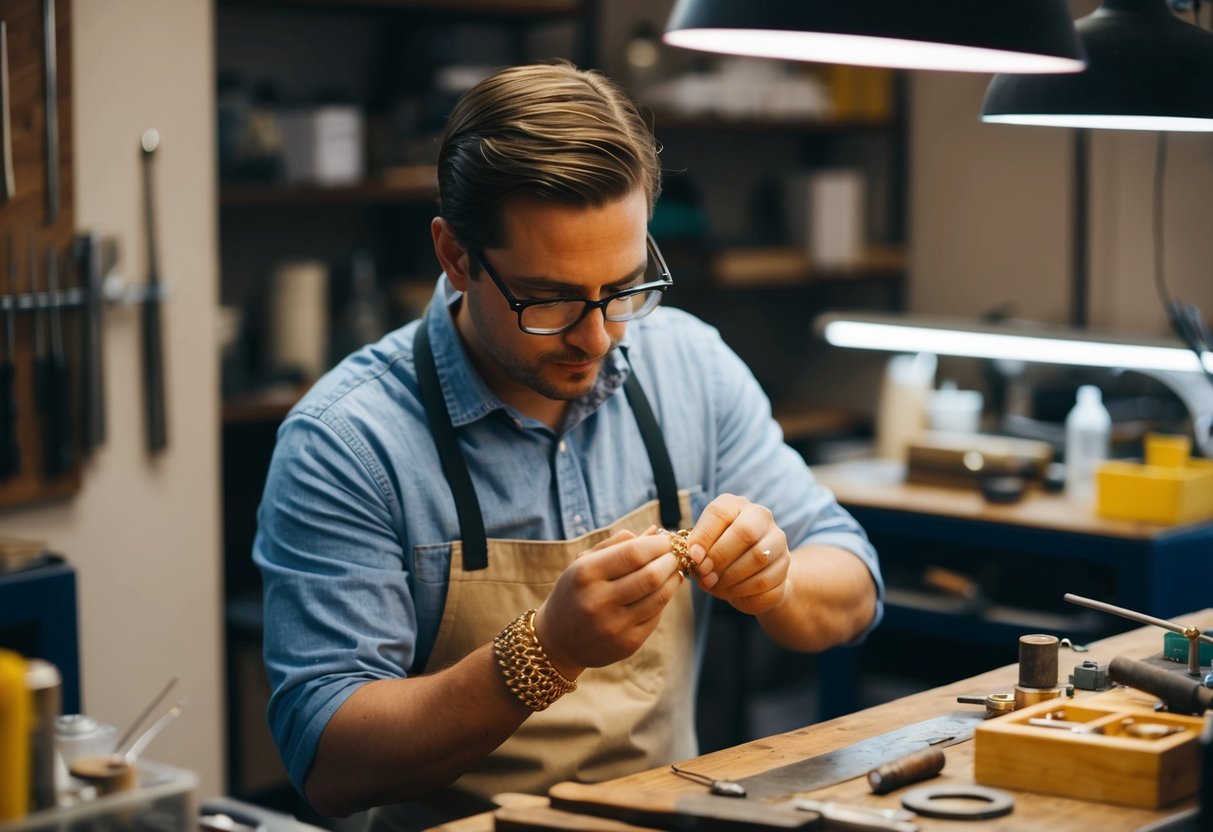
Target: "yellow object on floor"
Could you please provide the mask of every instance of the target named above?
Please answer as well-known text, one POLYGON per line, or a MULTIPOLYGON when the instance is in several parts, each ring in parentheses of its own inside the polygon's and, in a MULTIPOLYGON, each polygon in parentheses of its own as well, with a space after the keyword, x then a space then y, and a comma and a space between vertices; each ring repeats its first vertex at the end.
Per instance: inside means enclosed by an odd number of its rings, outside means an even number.
POLYGON ((1101 516, 1169 525, 1194 522, 1213 517, 1213 461, 1190 457, 1190 441, 1187 437, 1151 434, 1145 440, 1145 462, 1110 461, 1103 463, 1097 471, 1097 513, 1101 516))

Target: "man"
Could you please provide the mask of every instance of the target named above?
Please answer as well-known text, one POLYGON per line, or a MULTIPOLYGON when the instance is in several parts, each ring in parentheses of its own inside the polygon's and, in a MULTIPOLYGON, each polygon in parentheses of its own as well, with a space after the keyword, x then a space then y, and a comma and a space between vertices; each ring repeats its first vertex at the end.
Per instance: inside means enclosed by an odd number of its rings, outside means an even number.
POLYGON ((661 186, 655 141, 626 97, 603 77, 562 64, 510 68, 480 83, 458 102, 443 138, 439 163, 441 206, 431 232, 442 275, 425 316, 344 360, 294 410, 281 429, 262 505, 254 555, 266 582, 266 659, 273 690, 269 721, 292 779, 319 812, 340 816, 373 805, 383 823, 416 828, 483 808, 498 792, 542 792, 559 780, 595 781, 692 757, 696 630, 692 596, 713 597, 755 617, 776 643, 808 652, 859 639, 879 620, 882 586, 875 554, 860 529, 782 441, 759 385, 713 330, 682 312, 655 307, 674 281, 645 229, 661 186))

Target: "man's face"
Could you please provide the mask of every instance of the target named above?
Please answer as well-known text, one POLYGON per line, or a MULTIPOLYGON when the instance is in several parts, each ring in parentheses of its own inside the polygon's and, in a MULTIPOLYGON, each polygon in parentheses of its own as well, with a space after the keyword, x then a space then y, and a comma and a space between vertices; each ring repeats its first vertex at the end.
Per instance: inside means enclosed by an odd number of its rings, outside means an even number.
MULTIPOLYGON (((504 212, 507 246, 484 250, 483 257, 517 300, 556 298, 585 298, 593 301, 643 282, 648 259, 646 244, 647 199, 640 188, 621 200, 596 208, 573 208, 522 198, 508 204, 504 212)), ((622 338, 627 324, 606 322, 600 310, 592 310, 570 330, 556 335, 532 335, 520 330, 518 317, 492 279, 482 271, 476 279, 467 282, 464 306, 459 310, 460 330, 485 380, 503 400, 527 412, 527 404, 542 399, 564 401, 576 399, 591 390, 606 355, 622 338)))

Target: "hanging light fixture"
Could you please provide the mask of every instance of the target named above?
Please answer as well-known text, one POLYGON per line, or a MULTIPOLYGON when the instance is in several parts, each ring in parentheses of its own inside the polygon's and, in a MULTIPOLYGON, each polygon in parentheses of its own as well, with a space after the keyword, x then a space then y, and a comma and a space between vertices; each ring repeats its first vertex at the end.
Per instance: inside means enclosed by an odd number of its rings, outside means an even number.
POLYGON ((1077 21, 1076 27, 1088 57, 1088 70, 1078 75, 997 75, 989 85, 982 110, 983 122, 1070 127, 1168 131, 1213 131, 1213 34, 1179 18, 1170 9, 1166 0, 1105 0, 1095 12, 1077 21))
POLYGON ((1019 0, 990 3, 967 0, 755 0, 677 0, 663 39, 669 45, 710 52, 793 60, 903 68, 982 72, 1050 73, 1079 72, 1084 68, 1084 57, 1064 0, 1019 0))

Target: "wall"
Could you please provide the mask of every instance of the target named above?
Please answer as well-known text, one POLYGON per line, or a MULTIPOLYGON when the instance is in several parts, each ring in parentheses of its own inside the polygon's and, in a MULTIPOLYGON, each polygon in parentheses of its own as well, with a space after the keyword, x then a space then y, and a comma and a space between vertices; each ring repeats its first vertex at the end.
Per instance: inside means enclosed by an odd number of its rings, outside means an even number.
POLYGON ((209 1, 83 0, 72 5, 77 226, 121 240, 120 274, 137 282, 146 274, 138 144, 143 129, 155 126, 163 138, 156 164, 160 268, 172 294, 164 310, 170 448, 153 461, 143 451, 138 316, 133 308, 107 311, 105 342, 108 444, 85 466, 82 491, 70 501, 0 514, 2 533, 43 538, 78 567, 84 708, 93 715, 125 727, 173 674, 181 677, 175 695, 189 698, 185 711, 152 745, 149 757, 199 772, 201 795, 222 793, 219 513, 218 502, 218 377, 214 341, 217 276, 215 203, 212 11, 209 1))
MULTIPOLYGON (((1069 286, 1072 265, 1073 130, 981 124, 979 114, 989 76, 915 72, 911 82, 911 277, 909 304, 912 312, 976 316, 999 304, 1010 303, 1021 317, 1052 323, 1065 323, 1070 315, 1069 286)), ((1125 131, 1093 131, 1090 158, 1090 326, 1129 333, 1165 334, 1168 327, 1153 284, 1153 183, 1156 134, 1125 131)), ((1213 312, 1213 282, 1207 279, 1207 264, 1213 254, 1213 235, 1207 234, 1206 197, 1213 185, 1213 139, 1199 134, 1170 134, 1166 188, 1166 274, 1171 293, 1213 312)), ((1073 14, 1085 14, 1094 4, 1075 1, 1073 14)))

